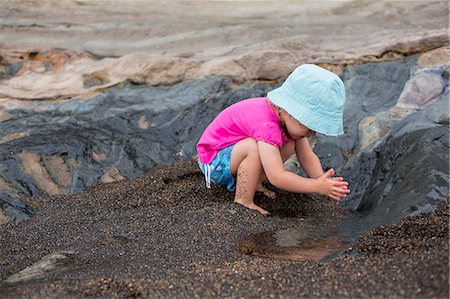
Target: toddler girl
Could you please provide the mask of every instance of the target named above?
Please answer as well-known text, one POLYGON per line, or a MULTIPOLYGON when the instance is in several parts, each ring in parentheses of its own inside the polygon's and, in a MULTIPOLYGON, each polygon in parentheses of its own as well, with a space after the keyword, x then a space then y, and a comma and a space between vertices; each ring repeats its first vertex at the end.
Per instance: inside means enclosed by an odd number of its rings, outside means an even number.
POLYGON ((235 191, 235 202, 265 214, 270 214, 266 210, 256 205, 253 200, 256 191, 260 191, 273 198, 275 194, 263 187, 261 183, 267 179, 275 187, 291 192, 318 193, 337 200, 349 194, 348 183, 341 177, 333 177, 335 170, 331 169, 324 173, 320 161, 311 148, 308 139, 318 133, 335 136, 343 134, 343 108, 345 100, 345 91, 343 83, 338 76, 327 70, 312 64, 305 64, 299 66, 291 73, 282 86, 268 93, 267 97, 247 99, 232 105, 222 111, 205 130, 196 146, 199 157, 199 165, 205 176, 206 186, 210 189, 210 182, 227 186, 228 190, 235 191), (283 164, 294 151, 303 169, 310 178, 306 178, 285 170, 283 164))

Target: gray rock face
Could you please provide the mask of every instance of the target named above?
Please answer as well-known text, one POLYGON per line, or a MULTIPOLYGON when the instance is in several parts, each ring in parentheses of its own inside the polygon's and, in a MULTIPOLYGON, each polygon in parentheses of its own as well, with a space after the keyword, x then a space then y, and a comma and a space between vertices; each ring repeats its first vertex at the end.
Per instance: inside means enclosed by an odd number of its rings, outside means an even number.
POLYGON ((348 66, 344 69, 343 78, 346 89, 346 101, 344 109, 344 135, 336 137, 318 136, 317 141, 316 152, 321 159, 322 163, 325 168, 335 168, 339 173, 345 164, 355 153, 359 144, 360 138, 358 131, 358 124, 364 118, 386 110, 394 106, 403 89, 404 86, 410 77, 410 71, 416 64, 414 56, 401 60, 382 63, 372 63, 352 66, 348 66))
POLYGON ((393 121, 393 118, 383 121, 391 121, 391 129, 373 150, 366 150, 348 161, 343 171, 350 183, 351 194, 344 204, 366 215, 365 220, 367 227, 374 227, 397 220, 406 215, 427 212, 434 209, 438 201, 448 200, 449 196, 449 112, 448 71, 446 67, 438 67, 434 69, 417 70, 411 80, 406 84, 397 104, 413 103, 417 106, 408 112, 404 117, 393 121), (431 73, 435 82, 439 82, 434 89, 428 86, 420 92, 418 90, 408 97, 412 84, 422 85, 429 80, 431 73), (420 98, 427 101, 416 101, 420 98))
POLYGON ((418 130, 406 133, 396 138, 391 138, 376 148, 375 152, 370 155, 364 155, 360 168, 355 169, 355 175, 351 176, 351 187, 354 192, 354 200, 349 203, 350 207, 363 212, 370 213, 371 217, 387 220, 389 222, 396 220, 410 213, 418 210, 422 212, 428 211, 436 205, 437 201, 448 200, 448 186, 449 176, 448 159, 449 143, 448 126, 439 126, 432 128, 418 130))

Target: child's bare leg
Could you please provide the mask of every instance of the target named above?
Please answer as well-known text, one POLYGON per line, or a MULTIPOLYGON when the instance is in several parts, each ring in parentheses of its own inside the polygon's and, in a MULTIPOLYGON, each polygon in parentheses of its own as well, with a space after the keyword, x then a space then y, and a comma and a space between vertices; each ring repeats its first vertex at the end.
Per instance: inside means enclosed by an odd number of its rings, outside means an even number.
MULTIPOLYGON (((265 194, 268 198, 275 199, 276 195, 273 191, 269 190, 262 185, 263 182, 267 180, 266 176, 265 175, 263 171, 259 182, 256 189, 257 192, 261 192, 265 194)), ((286 144, 282 147, 281 147, 280 151, 282 158, 283 162, 285 162, 294 152, 295 147, 295 143, 293 141, 286 144)))
POLYGON ((234 201, 251 209, 256 210, 266 215, 270 213, 254 203, 254 197, 257 186, 260 182, 262 171, 262 167, 259 155, 259 153, 256 141, 250 138, 248 138, 238 142, 234 147, 231 155, 230 168, 233 175, 237 175, 235 200, 234 201))

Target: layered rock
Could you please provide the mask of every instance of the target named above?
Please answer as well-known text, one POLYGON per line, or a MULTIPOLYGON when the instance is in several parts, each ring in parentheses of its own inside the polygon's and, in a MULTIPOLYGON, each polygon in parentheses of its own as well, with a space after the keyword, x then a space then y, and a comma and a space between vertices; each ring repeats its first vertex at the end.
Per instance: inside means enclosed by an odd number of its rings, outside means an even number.
MULTIPOLYGON (((225 107, 239 100, 254 96, 262 96, 278 85, 274 83, 245 84, 237 87, 230 77, 212 77, 208 79, 186 81, 170 86, 153 87, 128 81, 102 91, 90 98, 52 101, 33 101, 3 100, 4 106, 1 128, 1 169, 0 176, 2 205, 6 213, 3 219, 19 220, 31 212, 30 207, 22 203, 28 196, 43 196, 82 191, 99 183, 106 183, 142 175, 156 165, 167 164, 195 156, 195 144, 203 130, 216 114, 225 107), (22 213, 11 212, 13 207, 22 213)), ((425 128, 448 125, 448 108, 445 100, 448 95, 448 66, 442 53, 448 53, 448 48, 441 48, 416 57, 382 63, 357 65, 333 69, 342 74, 347 90, 347 101, 345 109, 345 135, 337 138, 317 137, 315 149, 325 167, 333 167, 349 178, 353 192, 348 204, 354 208, 366 206, 374 200, 366 196, 378 184, 371 180, 385 161, 377 159, 388 155, 383 148, 389 148, 396 153, 396 147, 389 146, 394 135, 403 140, 403 134, 425 128), (406 130, 403 120, 405 116, 415 126, 406 130), (426 118, 419 123, 416 118, 421 116, 426 118), (425 86, 421 90, 414 86, 425 86), (443 56, 440 61, 436 56, 443 56), (433 79, 434 85, 428 83, 433 79)), ((443 183, 428 182, 416 186, 423 196, 438 194, 433 200, 444 198, 443 183)), ((425 169, 434 163, 432 159, 418 168, 425 169)), ((448 175, 448 170, 440 169, 436 175, 448 175)), ((441 138, 445 150, 445 134, 441 138)), ((414 206, 424 203, 420 200, 414 206)), ((431 155, 430 150, 423 155, 431 155)))

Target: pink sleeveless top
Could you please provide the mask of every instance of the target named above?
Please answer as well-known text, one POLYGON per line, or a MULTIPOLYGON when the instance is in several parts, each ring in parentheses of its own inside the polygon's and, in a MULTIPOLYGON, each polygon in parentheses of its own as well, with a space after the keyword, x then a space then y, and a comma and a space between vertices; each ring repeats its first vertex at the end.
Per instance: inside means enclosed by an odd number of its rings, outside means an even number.
POLYGON ((236 143, 241 140, 250 137, 257 141, 261 140, 279 148, 291 140, 287 138, 282 129, 277 114, 273 110, 268 99, 264 98, 253 98, 244 100, 234 104, 223 110, 204 131, 196 147, 200 161, 204 164, 210 164, 215 157, 218 151, 236 143))

